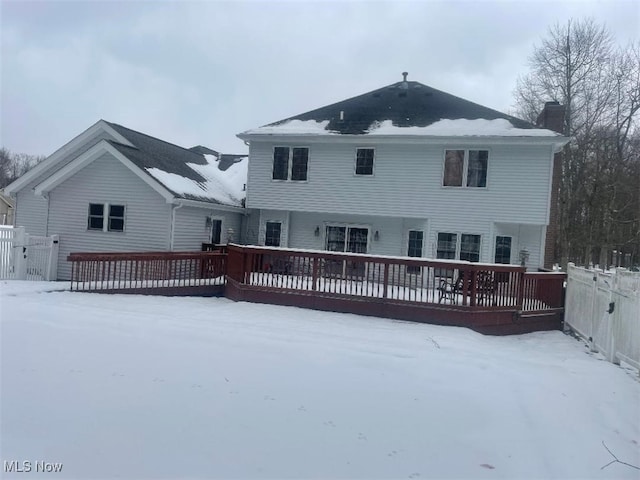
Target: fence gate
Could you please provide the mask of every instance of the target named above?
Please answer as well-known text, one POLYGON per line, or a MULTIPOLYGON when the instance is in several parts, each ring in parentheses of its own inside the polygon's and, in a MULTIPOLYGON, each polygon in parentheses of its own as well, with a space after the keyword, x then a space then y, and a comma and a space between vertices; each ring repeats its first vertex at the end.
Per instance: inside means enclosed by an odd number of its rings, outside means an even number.
POLYGON ((640 274, 619 269, 611 273, 577 267, 570 264, 568 270, 568 281, 565 314, 565 324, 590 342, 592 350, 601 352, 610 361, 614 363, 625 362, 640 370, 640 274))
POLYGON ((0 226, 0 279, 33 280, 55 280, 57 276, 58 236, 54 235, 49 237, 28 235, 23 227, 0 226))

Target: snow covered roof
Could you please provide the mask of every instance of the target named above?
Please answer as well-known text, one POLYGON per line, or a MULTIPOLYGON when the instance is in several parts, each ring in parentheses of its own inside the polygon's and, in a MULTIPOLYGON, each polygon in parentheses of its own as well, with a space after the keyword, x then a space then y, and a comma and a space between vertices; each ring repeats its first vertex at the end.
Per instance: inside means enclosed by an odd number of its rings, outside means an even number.
POLYGON ((441 91, 414 81, 402 81, 367 93, 241 133, 240 137, 255 135, 415 135, 434 136, 462 136, 557 137, 562 135, 550 130, 540 129, 528 122, 441 91))
POLYGON ((112 141, 108 142, 140 168, 151 176, 179 198, 202 201, 224 205, 240 207, 245 196, 244 187, 246 183, 248 164, 247 156, 222 154, 202 146, 187 149, 113 123, 108 124, 129 141, 133 147, 112 141))

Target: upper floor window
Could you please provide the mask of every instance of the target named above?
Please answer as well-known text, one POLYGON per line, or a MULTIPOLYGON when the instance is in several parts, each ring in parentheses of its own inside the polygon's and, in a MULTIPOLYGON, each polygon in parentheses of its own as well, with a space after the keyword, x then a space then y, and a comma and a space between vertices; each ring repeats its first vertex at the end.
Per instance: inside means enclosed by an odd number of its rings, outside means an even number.
POLYGON ((489 154, 488 150, 445 150, 445 156, 443 182, 443 186, 460 187, 464 185, 468 187, 486 187, 487 180, 488 158, 489 154))
POLYGON ((356 154, 356 164, 355 171, 356 175, 373 175, 374 155, 374 148, 358 148, 356 154))
POLYGON ((307 177, 308 159, 309 149, 305 147, 275 147, 273 155, 273 170, 272 179, 277 180, 306 181, 307 177))
POLYGON ((124 205, 120 205, 96 203, 89 203, 88 220, 88 230, 111 231, 121 232, 124 231, 125 209, 124 205))

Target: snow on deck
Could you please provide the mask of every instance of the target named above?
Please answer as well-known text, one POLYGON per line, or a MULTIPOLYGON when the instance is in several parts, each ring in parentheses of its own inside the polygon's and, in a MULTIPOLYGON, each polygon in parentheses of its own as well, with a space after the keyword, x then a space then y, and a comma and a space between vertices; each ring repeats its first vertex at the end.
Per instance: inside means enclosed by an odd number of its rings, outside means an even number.
MULTIPOLYGON (((207 298, 174 298, 47 291, 69 288, 67 283, 2 282, 0 286, 1 416, 2 460, 62 462, 63 472, 42 478, 394 478, 604 478, 638 479, 638 470, 615 462, 602 470, 612 459, 602 442, 623 461, 640 466, 640 382, 631 373, 591 355, 583 343, 557 332, 490 338, 465 329, 207 298)), ((3 478, 23 478, 23 474, 4 474, 3 478)))

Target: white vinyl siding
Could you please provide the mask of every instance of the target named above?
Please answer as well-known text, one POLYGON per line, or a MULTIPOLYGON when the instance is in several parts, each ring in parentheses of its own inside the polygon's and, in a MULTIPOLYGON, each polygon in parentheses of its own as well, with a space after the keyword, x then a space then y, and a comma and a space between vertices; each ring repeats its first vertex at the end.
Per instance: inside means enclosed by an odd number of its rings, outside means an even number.
POLYGON ((369 228, 369 234, 368 253, 375 255, 391 255, 402 256, 406 255, 406 241, 403 234, 405 226, 402 218, 384 217, 376 217, 357 215, 330 214, 307 212, 291 212, 289 231, 289 247, 294 248, 325 250, 326 244, 326 229, 327 225, 365 227, 369 228), (377 242, 374 238, 376 230, 380 233, 377 242), (319 235, 314 235, 317 227, 319 235))
MULTIPOLYGON (((34 195, 33 188, 54 173, 65 166, 80 155, 88 150, 100 141, 104 139, 113 139, 105 130, 100 130, 91 137, 87 139, 84 143, 69 151, 64 159, 59 162, 56 167, 49 170, 46 170, 19 191, 16 196, 16 203, 15 226, 25 226, 27 233, 34 235, 46 235, 47 213, 48 206, 46 200, 42 197, 34 195)), ((86 210, 87 206, 85 204, 85 223, 86 221, 86 210)))
POLYGON ((241 213, 219 211, 214 209, 186 206, 175 209, 174 251, 200 251, 202 247, 202 243, 209 243, 211 240, 211 224, 208 225, 207 218, 222 220, 221 229, 221 243, 227 243, 228 239, 229 229, 233 229, 233 236, 234 242, 239 242, 241 219, 241 213))
POLYGON ((241 243, 248 244, 252 244, 257 245, 259 241, 260 215, 260 211, 253 210, 246 212, 249 214, 243 215, 242 220, 242 234, 240 239, 241 243))
POLYGON ((313 156, 308 163, 308 182, 272 182, 273 150, 275 143, 252 141, 250 149, 247 207, 254 208, 349 214, 355 212, 364 215, 396 216, 452 220, 458 225, 463 225, 471 218, 487 225, 492 222, 521 223, 544 225, 547 221, 550 180, 551 146, 475 145, 466 149, 490 149, 489 168, 486 188, 442 188, 443 156, 449 145, 392 144, 381 142, 375 146, 375 175, 367 177, 367 181, 354 174, 354 158, 357 145, 346 143, 317 143, 312 145, 313 156))
MULTIPOLYGON (((46 236, 46 230, 48 203, 46 199, 42 197, 34 195, 32 188, 26 187, 18 192, 16 196, 15 221, 13 225, 25 227, 26 232, 32 235, 46 236)), ((86 209, 85 211, 85 223, 86 221, 86 209)))
POLYGON ((70 265, 65 259, 72 252, 115 252, 138 251, 165 251, 169 249, 170 216, 170 205, 155 191, 109 154, 105 154, 51 191, 49 195, 49 235, 56 234, 60 235, 58 271, 59 279, 68 279, 70 275, 70 265), (88 205, 92 203, 125 205, 125 232, 109 232, 88 230, 87 223, 88 205))

